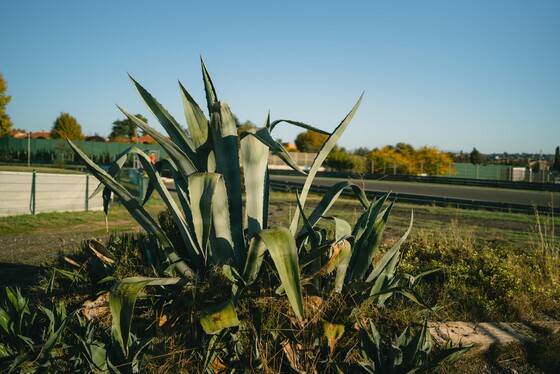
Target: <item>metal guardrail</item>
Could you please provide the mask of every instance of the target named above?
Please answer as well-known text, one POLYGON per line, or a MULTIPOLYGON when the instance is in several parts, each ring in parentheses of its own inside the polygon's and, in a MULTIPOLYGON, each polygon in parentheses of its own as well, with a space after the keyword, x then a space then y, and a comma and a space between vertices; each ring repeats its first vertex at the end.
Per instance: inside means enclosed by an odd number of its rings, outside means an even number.
MULTIPOLYGON (((398 181, 442 184, 468 186, 499 188, 542 191, 556 192, 560 192, 560 184, 554 183, 525 182, 476 179, 427 176, 396 175, 390 174, 367 174, 355 175, 350 173, 336 172, 318 172, 317 177, 348 178, 362 178, 368 180, 375 180, 398 181)), ((270 170, 271 174, 280 175, 287 175, 302 176, 299 173, 289 170, 270 170)))
MULTIPOLYGON (((454 207, 465 209, 481 209, 514 213, 533 214, 536 210, 540 213, 549 213, 553 210, 551 207, 506 203, 483 201, 455 198, 427 196, 421 195, 392 192, 388 200, 412 204, 454 207)), ((290 192, 303 187, 303 183, 273 180, 270 180, 270 186, 272 190, 286 192, 290 192)), ((309 192, 321 194, 325 193, 330 187, 317 185, 312 185, 309 192)), ((383 196, 386 192, 366 190, 365 193, 367 197, 371 199, 383 196)), ((350 189, 346 189, 342 192, 342 196, 353 197, 354 195, 350 189)))

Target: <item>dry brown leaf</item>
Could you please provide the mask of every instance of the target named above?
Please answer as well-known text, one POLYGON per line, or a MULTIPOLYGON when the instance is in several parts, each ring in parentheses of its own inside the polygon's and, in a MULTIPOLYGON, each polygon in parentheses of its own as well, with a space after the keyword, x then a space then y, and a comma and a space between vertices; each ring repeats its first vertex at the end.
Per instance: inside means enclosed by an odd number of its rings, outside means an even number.
POLYGON ((100 319, 108 316, 109 312, 109 292, 103 294, 93 301, 91 300, 86 301, 82 306, 82 313, 86 319, 90 320, 95 319, 100 319))

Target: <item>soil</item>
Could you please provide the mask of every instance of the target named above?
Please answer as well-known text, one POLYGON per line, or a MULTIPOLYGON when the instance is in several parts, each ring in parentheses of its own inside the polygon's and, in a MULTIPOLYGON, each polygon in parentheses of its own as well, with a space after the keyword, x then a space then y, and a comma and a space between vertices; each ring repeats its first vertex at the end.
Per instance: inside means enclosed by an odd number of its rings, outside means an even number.
MULTIPOLYGON (((10 234, 2 235, 0 241, 0 286, 13 284, 24 275, 28 278, 33 278, 43 267, 52 265, 60 254, 69 254, 79 249, 83 242, 94 237, 103 241, 107 239, 109 235, 105 230, 104 221, 92 221, 87 224, 69 225, 67 227, 37 231, 21 234, 10 234)), ((436 215, 419 207, 414 209, 414 226, 417 230, 427 226, 438 226, 442 223, 449 224, 452 220, 457 227, 469 230, 481 231, 488 234, 488 237, 497 237, 492 231, 499 231, 503 230, 523 234, 529 233, 532 229, 529 223, 512 221, 472 218, 459 215, 458 217, 436 215)), ((289 226, 288 216, 293 214, 294 205, 285 201, 271 202, 270 217, 270 225, 289 226)), ((408 221, 411 211, 396 207, 391 217, 393 223, 388 226, 387 235, 401 235, 406 225, 399 223, 408 221)), ((336 204, 335 208, 337 212, 346 212, 347 219, 356 219, 362 210, 358 204, 343 201, 336 204)), ((134 231, 139 230, 138 226, 130 220, 110 221, 110 227, 113 232, 134 231)))
MULTIPOLYGON (((104 222, 92 222, 86 225, 73 225, 63 228, 44 230, 22 234, 6 234, 1 236, 0 243, 0 287, 13 285, 23 287, 36 283, 38 275, 47 267, 52 265, 60 255, 67 255, 77 251, 89 239, 96 238, 102 241, 107 240, 110 234, 106 232, 104 222)), ((111 226, 119 226, 118 232, 139 230, 138 226, 128 221, 111 222, 111 226)))
MULTIPOLYGON (((45 272, 46 268, 56 262, 58 256, 62 254, 67 255, 79 250, 85 241, 94 237, 102 241, 107 240, 110 234, 105 231, 104 221, 96 221, 85 224, 70 224, 66 227, 46 230, 42 229, 23 234, 8 234, 0 236, 0 287, 17 286, 25 289, 37 283, 38 275, 45 272)), ((496 232, 508 231, 522 235, 526 235, 533 229, 529 223, 494 219, 472 218, 460 215, 438 215, 419 207, 414 209, 414 225, 416 229, 440 227, 447 228, 452 221, 457 228, 485 233, 488 239, 497 237, 496 232)), ((509 346, 505 350, 508 354, 491 352, 484 355, 469 358, 460 364, 440 372, 483 373, 537 373, 550 372, 535 367, 528 362, 526 348, 512 350, 509 346)), ((295 204, 285 201, 271 202, 269 225, 289 226, 288 217, 293 214, 295 204)), ((401 235, 410 217, 410 210, 398 207, 393 212, 387 234, 401 235)), ((337 212, 345 212, 348 220, 356 219, 361 211, 358 205, 347 202, 340 202, 335 205, 337 212)), ((111 221, 112 232, 139 231, 139 227, 133 221, 111 221)))

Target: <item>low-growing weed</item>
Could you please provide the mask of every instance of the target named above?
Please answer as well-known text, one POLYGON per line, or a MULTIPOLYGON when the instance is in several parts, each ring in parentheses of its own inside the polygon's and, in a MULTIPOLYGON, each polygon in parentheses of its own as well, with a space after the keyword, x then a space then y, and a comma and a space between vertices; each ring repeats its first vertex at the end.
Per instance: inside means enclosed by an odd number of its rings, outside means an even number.
POLYGON ((541 318, 559 318, 560 302, 560 257, 548 251, 536 250, 530 246, 517 248, 505 247, 498 241, 488 241, 478 240, 473 232, 463 231, 457 227, 445 232, 420 232, 409 242, 405 244, 405 253, 402 264, 403 272, 415 273, 439 267, 440 272, 429 275, 421 289, 426 295, 427 301, 436 300, 441 308, 439 312, 442 318, 454 320, 481 321, 531 321, 541 318))

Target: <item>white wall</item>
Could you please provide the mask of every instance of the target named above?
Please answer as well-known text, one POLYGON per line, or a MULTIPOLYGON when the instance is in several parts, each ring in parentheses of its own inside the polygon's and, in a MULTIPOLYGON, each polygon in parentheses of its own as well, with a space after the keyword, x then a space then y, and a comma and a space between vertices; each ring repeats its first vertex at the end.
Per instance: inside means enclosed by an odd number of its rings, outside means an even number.
MULTIPOLYGON (((35 190, 35 213, 58 211, 84 211, 86 207, 86 175, 36 173, 35 190)), ((0 171, 0 216, 6 216, 32 213, 31 191, 32 187, 32 173, 0 171)), ((88 201, 88 210, 101 210, 103 206, 101 193, 88 201)), ((99 183, 95 177, 90 175, 87 177, 88 183, 88 195, 92 193, 99 183)))

